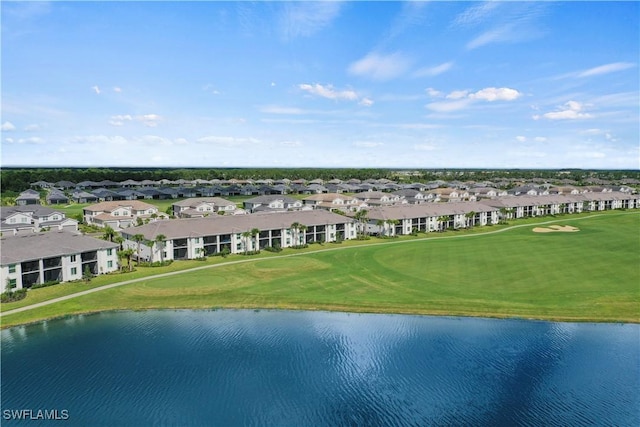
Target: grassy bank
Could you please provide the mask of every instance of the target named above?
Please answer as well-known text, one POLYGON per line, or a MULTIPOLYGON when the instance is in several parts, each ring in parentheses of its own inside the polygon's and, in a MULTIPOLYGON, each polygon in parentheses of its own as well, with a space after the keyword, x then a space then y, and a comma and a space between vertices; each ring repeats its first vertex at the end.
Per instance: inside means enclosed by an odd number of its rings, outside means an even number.
MULTIPOLYGON (((105 310, 171 308, 268 308, 460 315, 496 317, 515 317, 575 321, 640 322, 640 214, 613 212, 597 216, 588 215, 570 216, 555 220, 557 224, 576 226, 581 231, 573 233, 532 233, 533 224, 545 219, 529 220, 499 233, 502 227, 488 227, 467 232, 449 232, 418 239, 373 240, 346 245, 313 246, 307 250, 330 249, 325 251, 284 258, 267 254, 248 263, 212 266, 225 261, 221 259, 206 261, 213 267, 165 278, 148 279, 24 312, 2 316, 2 327, 72 314, 105 310)), ((27 300, 2 306, 2 311, 65 294, 62 285, 30 292, 27 300)), ((177 269, 207 265, 197 261, 175 263, 166 269, 177 269)), ((118 281, 118 276, 95 278, 90 287, 118 281)), ((140 278, 163 271, 158 268, 135 272, 140 278)), ((134 276, 124 275, 119 280, 129 280, 134 276)), ((232 256, 229 260, 252 259, 232 256)))

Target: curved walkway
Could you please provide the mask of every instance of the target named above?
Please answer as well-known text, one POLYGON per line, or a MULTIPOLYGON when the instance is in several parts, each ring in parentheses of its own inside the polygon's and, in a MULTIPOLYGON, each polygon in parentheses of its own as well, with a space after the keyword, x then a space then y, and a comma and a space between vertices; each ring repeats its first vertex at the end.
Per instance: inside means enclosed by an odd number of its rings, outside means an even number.
MULTIPOLYGON (((606 214, 597 214, 579 218, 568 218, 558 219, 536 223, 523 224, 506 227, 499 230, 485 232, 474 234, 466 234, 450 236, 434 236, 417 239, 387 242, 380 242, 361 245, 322 249, 314 251, 293 254, 281 255, 265 258, 238 260, 217 264, 191 268, 183 270, 159 274, 110 284, 52 299, 0 313, 0 317, 30 310, 74 298, 112 288, 143 281, 187 273, 205 269, 222 267, 230 265, 251 262, 256 262, 264 260, 269 260, 320 253, 330 251, 345 250, 371 246, 408 243, 427 240, 462 238, 469 238, 479 236, 484 236, 504 232, 518 228, 535 226, 570 220, 575 221, 597 217, 605 215, 606 214)), ((636 212, 626 212, 619 215, 632 214, 636 214, 636 212)))

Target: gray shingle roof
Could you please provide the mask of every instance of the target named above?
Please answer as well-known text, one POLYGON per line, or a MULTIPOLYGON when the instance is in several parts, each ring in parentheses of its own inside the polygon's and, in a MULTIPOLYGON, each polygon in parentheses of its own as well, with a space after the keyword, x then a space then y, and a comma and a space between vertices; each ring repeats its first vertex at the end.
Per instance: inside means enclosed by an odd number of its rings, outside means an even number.
POLYGON ((75 254, 102 249, 117 248, 118 244, 65 231, 51 231, 49 232, 32 234, 20 236, 8 236, 0 238, 1 253, 0 264, 4 265, 58 256, 75 254))
POLYGON ((168 240, 186 237, 239 233, 256 228, 263 230, 289 228, 292 223, 297 222, 308 226, 347 223, 352 223, 352 219, 322 210, 312 210, 310 211, 299 211, 272 213, 265 213, 231 216, 222 216, 216 215, 205 218, 182 219, 158 221, 142 226, 127 228, 122 232, 123 236, 132 236, 136 234, 142 234, 147 240, 153 240, 157 235, 162 234, 166 236, 168 240))

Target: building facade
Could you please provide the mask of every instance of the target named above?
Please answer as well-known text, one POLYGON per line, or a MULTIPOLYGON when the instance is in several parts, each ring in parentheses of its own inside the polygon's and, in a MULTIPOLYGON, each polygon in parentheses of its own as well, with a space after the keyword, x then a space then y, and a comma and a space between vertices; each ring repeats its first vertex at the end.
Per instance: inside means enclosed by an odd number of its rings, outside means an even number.
POLYGON ((82 279, 85 271, 89 271, 93 275, 109 273, 118 270, 117 244, 75 233, 60 231, 49 231, 49 232, 26 235, 0 237, 2 252, 0 256, 0 281, 3 293, 9 287, 15 289, 29 288, 34 285, 54 281, 64 282, 82 279))

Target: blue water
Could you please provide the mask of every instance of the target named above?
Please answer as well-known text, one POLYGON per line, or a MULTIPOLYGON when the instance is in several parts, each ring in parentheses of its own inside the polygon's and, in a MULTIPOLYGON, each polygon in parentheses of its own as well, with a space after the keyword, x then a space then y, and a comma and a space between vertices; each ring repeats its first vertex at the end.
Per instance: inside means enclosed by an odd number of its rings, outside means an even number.
POLYGON ((532 321, 312 312, 248 311, 161 311, 106 313, 46 322, 2 331, 2 425, 129 426, 164 425, 189 426, 265 425, 292 426, 397 425, 436 426, 537 426, 640 425, 640 325, 551 323, 532 321), (42 410, 68 411, 66 421, 7 420, 7 410, 42 410))

